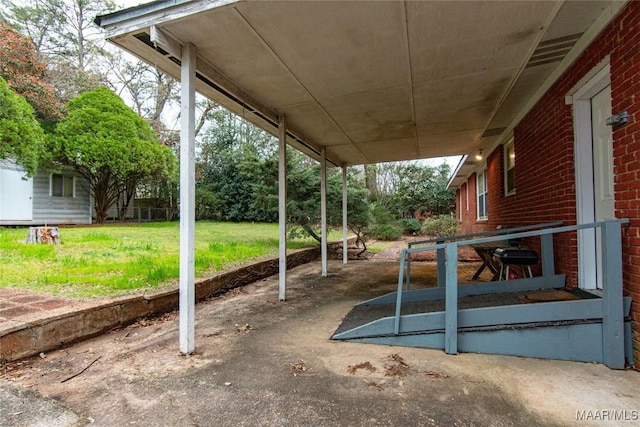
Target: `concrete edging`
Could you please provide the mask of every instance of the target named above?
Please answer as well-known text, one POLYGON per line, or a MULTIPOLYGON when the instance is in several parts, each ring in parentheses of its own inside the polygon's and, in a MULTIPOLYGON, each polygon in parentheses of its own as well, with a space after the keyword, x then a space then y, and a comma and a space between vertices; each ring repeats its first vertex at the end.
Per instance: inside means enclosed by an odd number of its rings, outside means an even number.
MULTIPOLYGON (((126 326, 141 318, 177 310, 179 301, 179 288, 177 285, 167 289, 156 290, 137 295, 118 297, 76 309, 53 310, 44 317, 20 321, 11 321, 9 326, 0 331, 0 362, 13 361, 56 349, 73 343, 99 335, 115 328, 126 326)), ((196 302, 233 288, 245 285, 278 273, 279 261, 277 257, 241 266, 207 278, 197 279, 195 283, 196 302)), ((293 252, 287 255, 287 270, 320 258, 320 246, 293 252)), ((342 242, 329 244, 329 253, 335 253, 343 246, 342 242)), ((356 239, 349 239, 351 244, 356 239)))

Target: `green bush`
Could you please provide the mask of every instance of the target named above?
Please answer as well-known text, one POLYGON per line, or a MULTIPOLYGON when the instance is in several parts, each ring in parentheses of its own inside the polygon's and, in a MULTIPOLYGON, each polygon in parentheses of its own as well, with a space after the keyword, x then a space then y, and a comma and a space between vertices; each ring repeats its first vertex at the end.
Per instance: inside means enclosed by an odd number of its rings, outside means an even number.
POLYGON ((372 212, 372 223, 366 233, 372 238, 380 240, 395 240, 402 236, 402 227, 389 211, 388 209, 381 205, 374 205, 372 212))
POLYGON ((458 227, 457 220, 453 217, 449 215, 440 215, 431 218, 425 221, 422 226, 421 233, 425 235, 436 237, 445 237, 454 235, 457 233, 458 227))
POLYGON ((368 234, 372 238, 379 240, 397 240, 402 234, 400 226, 395 224, 374 224, 370 229, 368 234))
POLYGON ((403 233, 406 235, 412 235, 416 234, 420 232, 422 228, 422 223, 418 219, 414 218, 404 218, 399 221, 403 229, 403 233))
POLYGON ((205 186, 203 187, 197 187, 195 193, 195 220, 215 220, 219 219, 219 215, 218 215, 220 203, 215 193, 205 186))

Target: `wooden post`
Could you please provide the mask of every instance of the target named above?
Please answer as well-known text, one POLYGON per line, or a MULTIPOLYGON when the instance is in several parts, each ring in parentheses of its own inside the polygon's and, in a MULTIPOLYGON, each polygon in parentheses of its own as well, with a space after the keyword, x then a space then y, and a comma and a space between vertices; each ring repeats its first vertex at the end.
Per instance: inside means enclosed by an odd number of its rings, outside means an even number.
POLYGON ((194 319, 195 315, 195 289, 194 282, 195 278, 194 263, 195 241, 195 93, 196 71, 196 47, 188 43, 182 46, 181 65, 181 118, 180 141, 180 273, 179 316, 180 350, 182 354, 191 354, 195 349, 194 319))
POLYGON ((278 204, 279 208, 279 301, 285 301, 286 297, 286 274, 287 266, 286 237, 287 215, 286 209, 287 195, 287 186, 286 182, 287 178, 286 167, 286 122, 284 116, 279 116, 279 153, 278 188, 279 200, 278 204))
POLYGON ((322 277, 326 277, 328 275, 327 266, 327 199, 326 176, 326 147, 321 147, 321 160, 320 158, 321 165, 321 259, 322 269, 321 273, 322 277))
MULTIPOLYGON (((406 278, 405 280, 406 284, 406 290, 410 290, 411 288, 411 253, 407 253, 406 268, 406 278)), ((409 242, 408 247, 408 249, 411 249, 411 245, 409 242)))
POLYGON ((347 265, 348 261, 348 205, 347 178, 347 168, 346 164, 342 164, 342 213, 343 225, 342 223, 343 231, 343 264, 347 265))
POLYGON ((541 242, 541 248, 542 270, 542 276, 549 277, 553 276, 555 274, 554 261, 553 234, 545 234, 540 236, 541 242))
POLYGON ((410 260, 411 254, 405 249, 403 249, 400 254, 399 278, 398 279, 398 290, 396 294, 396 302, 394 322, 394 334, 399 336, 400 330, 401 317, 402 299, 402 289, 404 280, 403 275, 405 271, 405 259, 409 258, 410 260))
POLYGON ((614 369, 624 369, 625 365, 623 291, 621 240, 621 228, 619 222, 604 222, 601 228, 603 283, 603 295, 602 299, 603 309, 602 339, 603 363, 607 366, 614 369))
MULTIPOLYGON (((437 261, 437 279, 438 287, 444 287, 446 284, 446 274, 447 274, 445 250, 444 248, 436 249, 437 261)), ((442 240, 437 240, 435 244, 442 244, 445 242, 443 238, 442 240)))
POLYGON ((458 254, 456 243, 450 243, 446 245, 446 281, 445 314, 445 352, 448 354, 458 354, 457 350, 458 306, 457 260, 458 254))

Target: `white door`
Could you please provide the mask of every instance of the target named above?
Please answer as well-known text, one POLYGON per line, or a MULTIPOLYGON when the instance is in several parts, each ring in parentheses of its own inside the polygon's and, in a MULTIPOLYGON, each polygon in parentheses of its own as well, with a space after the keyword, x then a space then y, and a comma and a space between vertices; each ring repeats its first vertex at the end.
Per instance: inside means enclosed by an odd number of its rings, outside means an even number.
MULTIPOLYGON (((593 153, 593 164, 594 218, 596 222, 615 218, 615 207, 613 161, 612 132, 611 127, 606 124, 606 119, 612 115, 610 85, 591 98, 591 105, 593 153)), ((600 228, 596 233, 596 287, 602 289, 602 258, 600 252, 600 228)))
POLYGON ((21 171, 6 169, 0 169, 0 221, 13 221, 20 222, 32 220, 32 210, 33 178, 25 178, 25 172, 21 171))

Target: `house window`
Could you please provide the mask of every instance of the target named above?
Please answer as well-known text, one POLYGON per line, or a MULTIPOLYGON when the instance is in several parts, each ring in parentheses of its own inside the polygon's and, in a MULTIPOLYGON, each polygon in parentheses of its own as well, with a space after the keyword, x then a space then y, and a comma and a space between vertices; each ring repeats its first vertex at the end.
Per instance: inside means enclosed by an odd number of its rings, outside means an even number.
POLYGON ((68 176, 56 174, 51 174, 51 183, 50 192, 52 197, 75 197, 75 178, 71 176, 68 176))
POLYGON ((478 219, 487 219, 487 173, 486 169, 481 172, 477 173, 477 215, 478 219))
POLYGON ((504 169, 505 195, 511 195, 515 193, 515 155, 514 142, 512 138, 509 142, 504 145, 504 169))

